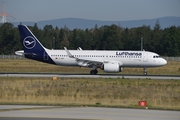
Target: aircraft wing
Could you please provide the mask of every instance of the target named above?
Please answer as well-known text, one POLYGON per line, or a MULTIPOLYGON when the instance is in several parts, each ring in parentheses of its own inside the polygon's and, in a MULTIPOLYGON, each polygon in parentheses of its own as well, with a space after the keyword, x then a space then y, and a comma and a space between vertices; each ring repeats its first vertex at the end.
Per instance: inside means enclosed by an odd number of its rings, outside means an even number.
POLYGON ((92 67, 94 65, 98 66, 96 67, 101 67, 102 66, 104 62, 107 62, 101 59, 103 58, 96 59, 88 58, 82 57, 84 58, 79 58, 74 56, 68 51, 66 47, 64 47, 65 50, 69 57, 72 58, 76 59, 76 60, 78 63, 78 65, 86 67, 92 67))
POLYGON ((84 58, 78 59, 80 58, 77 59, 78 65, 86 67, 91 67, 95 65, 95 66, 100 67, 103 65, 103 61, 101 60, 97 60, 84 58))

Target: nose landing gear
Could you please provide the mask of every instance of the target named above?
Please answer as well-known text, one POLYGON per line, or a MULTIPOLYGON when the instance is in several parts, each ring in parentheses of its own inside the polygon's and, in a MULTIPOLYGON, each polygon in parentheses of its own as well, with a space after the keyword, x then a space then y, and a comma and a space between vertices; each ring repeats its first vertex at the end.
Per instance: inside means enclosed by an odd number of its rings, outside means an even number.
POLYGON ((144 72, 144 75, 147 75, 147 71, 146 68, 143 68, 144 72))

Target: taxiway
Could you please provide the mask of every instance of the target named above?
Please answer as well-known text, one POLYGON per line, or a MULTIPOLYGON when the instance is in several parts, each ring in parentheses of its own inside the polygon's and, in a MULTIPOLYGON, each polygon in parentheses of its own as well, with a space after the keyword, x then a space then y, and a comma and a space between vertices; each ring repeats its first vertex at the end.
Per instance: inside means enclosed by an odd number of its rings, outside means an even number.
POLYGON ((56 73, 0 73, 0 77, 54 77, 54 76, 62 78, 120 78, 137 79, 151 79, 168 80, 180 80, 180 76, 176 75, 134 75, 130 74, 132 75, 124 74, 100 74, 96 75, 82 74, 72 74, 56 73))
POLYGON ((18 105, 0 105, 0 120, 50 120, 58 120, 56 119, 63 120, 113 120, 153 120, 180 120, 180 112, 178 111, 172 111, 158 110, 134 109, 114 108, 93 107, 67 107, 55 106, 57 107, 51 106, 38 106, 18 105))

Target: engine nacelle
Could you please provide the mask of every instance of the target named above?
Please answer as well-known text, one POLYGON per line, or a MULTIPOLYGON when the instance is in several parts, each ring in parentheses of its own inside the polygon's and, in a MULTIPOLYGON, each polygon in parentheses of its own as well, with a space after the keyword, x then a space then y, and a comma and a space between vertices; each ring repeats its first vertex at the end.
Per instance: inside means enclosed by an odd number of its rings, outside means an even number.
POLYGON ((104 63, 104 64, 103 68, 105 72, 121 72, 122 71, 122 67, 119 66, 119 63, 115 62, 110 62, 108 63, 104 63))

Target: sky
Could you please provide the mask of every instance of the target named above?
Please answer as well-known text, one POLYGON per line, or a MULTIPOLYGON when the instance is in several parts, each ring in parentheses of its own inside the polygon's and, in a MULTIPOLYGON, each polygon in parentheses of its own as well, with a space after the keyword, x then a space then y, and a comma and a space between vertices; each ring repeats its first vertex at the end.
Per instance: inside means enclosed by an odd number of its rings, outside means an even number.
MULTIPOLYGON (((180 17, 180 0, 4 0, 0 0, 0 4, 4 1, 5 12, 13 17, 7 17, 7 21, 12 22, 36 22, 46 20, 58 19, 63 18, 80 18, 93 20, 114 21, 123 21, 132 20, 149 19, 162 17, 169 16, 175 16, 180 17)), ((0 10, 1 12, 2 10, 2 5, 1 5, 0 10)))

